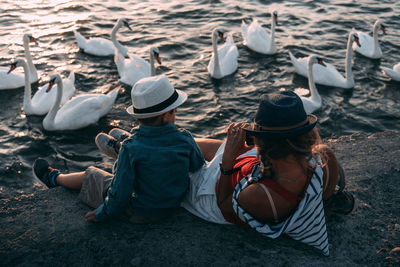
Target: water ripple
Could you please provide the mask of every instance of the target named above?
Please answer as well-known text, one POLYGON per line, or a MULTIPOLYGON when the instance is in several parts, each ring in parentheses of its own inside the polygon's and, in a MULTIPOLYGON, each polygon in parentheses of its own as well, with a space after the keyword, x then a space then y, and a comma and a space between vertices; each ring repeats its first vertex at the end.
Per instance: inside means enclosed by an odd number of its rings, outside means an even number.
MULTIPOLYGON (((149 47, 158 46, 163 62, 156 70, 157 74, 165 74, 177 88, 189 93, 188 101, 178 109, 177 124, 192 131, 197 137, 223 138, 226 125, 233 121, 251 121, 257 108, 259 95, 280 90, 293 90, 298 87, 308 88, 307 80, 295 74, 288 55, 289 49, 297 58, 313 53, 322 55, 326 61, 334 65, 344 74, 344 61, 348 33, 353 28, 370 33, 375 19, 379 17, 387 28, 388 35, 378 35, 384 56, 381 60, 372 60, 356 54, 353 68, 356 84, 354 88, 348 90, 317 85, 323 100, 323 107, 315 113, 319 118, 319 128, 323 137, 334 137, 358 131, 369 133, 386 130, 400 130, 400 85, 382 74, 379 66, 392 66, 400 61, 400 12, 400 2, 393 0, 378 1, 373 0, 359 1, 336 0, 332 1, 301 0, 285 1, 205 1, 193 0, 183 3, 174 1, 104 1, 90 0, 86 2, 71 0, 13 1, 0 1, 0 65, 7 67, 13 59, 23 57, 22 35, 30 31, 39 41, 39 46, 31 45, 31 53, 40 77, 39 84, 33 85, 33 92, 43 85, 50 75, 57 72, 65 76, 71 71, 75 71, 77 93, 94 92, 107 92, 119 85, 118 74, 112 57, 100 58, 85 54, 77 47, 73 32, 77 30, 86 37, 101 37, 109 39, 110 32, 118 18, 126 18, 134 30, 121 29, 117 37, 130 51, 148 60, 149 47), (239 66, 236 73, 221 80, 215 80, 209 77, 206 68, 212 52, 211 32, 214 27, 220 27, 233 34, 239 53, 239 66), (279 23, 276 30, 277 54, 273 56, 260 55, 243 46, 240 26, 243 19, 257 18, 260 24, 270 30, 270 13, 273 9, 279 12, 279 23)), ((137 123, 125 112, 126 106, 130 105, 130 86, 122 85, 123 90, 110 113, 96 124, 82 130, 57 133, 44 131, 41 124, 42 116, 26 116, 22 113, 23 89, 0 91, 0 163, 0 195, 7 194, 5 189, 32 191, 35 185, 31 173, 31 165, 36 157, 43 156, 52 159, 60 169, 72 171, 81 170, 90 165, 98 165, 110 169, 113 162, 98 151, 93 141, 95 135, 100 131, 107 131, 116 126, 127 130, 137 123)))

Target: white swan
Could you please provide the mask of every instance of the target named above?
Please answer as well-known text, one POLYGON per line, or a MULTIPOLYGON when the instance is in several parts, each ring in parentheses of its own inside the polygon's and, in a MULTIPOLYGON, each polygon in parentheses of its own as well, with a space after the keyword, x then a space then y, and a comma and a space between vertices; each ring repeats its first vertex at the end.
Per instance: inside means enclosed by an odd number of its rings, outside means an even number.
MULTIPOLYGON (((9 72, 11 72, 18 67, 22 66, 24 70, 25 87, 23 104, 23 108, 26 115, 43 115, 47 113, 56 99, 56 91, 46 93, 47 86, 43 86, 42 88, 37 91, 31 99, 31 84, 29 83, 30 77, 29 67, 25 60, 19 59, 12 63, 9 72)), ((63 92, 63 97, 60 104, 63 104, 70 99, 75 92, 74 81, 74 73, 70 72, 68 79, 63 79, 64 88, 63 92)))
POLYGON ((271 31, 269 36, 265 29, 260 26, 256 18, 253 18, 251 25, 247 24, 243 19, 241 29, 242 30, 243 42, 248 48, 259 53, 271 55, 271 54, 275 54, 277 50, 275 42, 275 27, 278 21, 278 15, 277 11, 271 11, 271 31))
POLYGON ((381 67, 383 73, 390 77, 391 79, 396 81, 400 81, 400 63, 399 63, 395 65, 394 64, 393 69, 392 69, 385 67, 381 67))
MULTIPOLYGON (((22 73, 13 72, 15 73, 9 73, 8 68, 0 67, 0 90, 8 89, 12 89, 19 88, 25 85, 25 75, 22 73)), ((37 43, 36 39, 30 34, 24 34, 23 38, 23 42, 25 57, 27 63, 29 74, 29 79, 30 83, 38 82, 38 76, 37 71, 33 63, 29 48, 29 43, 32 42, 37 43)))
POLYGON ((238 50, 233 40, 232 35, 229 35, 224 45, 218 48, 217 45, 217 38, 219 37, 223 40, 223 31, 219 29, 214 29, 212 33, 212 40, 213 52, 210 60, 208 66, 208 71, 210 75, 214 78, 219 79, 225 76, 229 75, 233 73, 237 70, 238 64, 237 60, 238 56, 238 50))
POLYGON ((150 64, 142 58, 134 54, 128 54, 128 58, 124 58, 122 54, 116 51, 114 58, 120 78, 119 81, 122 83, 132 86, 139 80, 145 77, 154 76, 155 72, 154 59, 161 65, 161 60, 159 56, 159 49, 156 47, 152 47, 150 50, 150 64))
POLYGON ((85 127, 96 122, 110 111, 115 101, 118 94, 119 88, 114 89, 106 95, 102 94, 84 94, 73 97, 60 108, 60 104, 62 96, 63 84, 60 76, 57 74, 51 76, 51 78, 47 91, 50 91, 54 84, 57 83, 57 98, 50 111, 43 120, 43 128, 49 131, 64 130, 73 130, 85 127))
MULTIPOLYGON (((323 60, 315 55, 310 55, 308 58, 308 77, 309 87, 311 95, 308 97, 300 96, 301 99, 303 103, 306 113, 311 113, 319 109, 322 105, 322 100, 320 95, 319 94, 314 81, 313 73, 312 68, 314 64, 319 64, 323 66, 325 66, 323 60)), ((298 88, 294 90, 294 92, 302 96, 302 92, 306 89, 302 88, 298 88)))
POLYGON ((353 49, 357 52, 367 57, 374 59, 378 59, 382 57, 382 51, 379 44, 378 39, 378 30, 381 29, 384 35, 386 33, 385 28, 385 26, 381 23, 379 19, 374 23, 373 28, 373 37, 372 37, 367 33, 366 33, 360 31, 356 31, 353 29, 358 35, 360 41, 361 47, 356 46, 358 45, 353 44, 353 49))
POLYGON ((132 30, 129 25, 126 19, 119 19, 115 25, 112 30, 111 35, 111 41, 103 38, 94 38, 86 39, 80 34, 75 30, 74 33, 78 46, 86 53, 97 56, 110 56, 114 55, 115 51, 114 50, 116 46, 120 52, 125 56, 127 55, 128 49, 119 43, 116 38, 116 34, 120 27, 125 26, 132 30))
MULTIPOLYGON (((346 53, 345 64, 345 74, 346 78, 343 77, 334 66, 330 64, 325 62, 326 68, 318 64, 313 66, 313 71, 314 79, 315 83, 323 85, 344 88, 353 88, 355 84, 354 77, 352 70, 352 56, 353 58, 352 44, 359 45, 359 39, 356 33, 350 32, 348 37, 346 53)), ((297 74, 302 75, 300 76, 308 77, 308 69, 307 67, 308 57, 305 57, 296 59, 289 50, 289 55, 292 63, 295 68, 297 74)))

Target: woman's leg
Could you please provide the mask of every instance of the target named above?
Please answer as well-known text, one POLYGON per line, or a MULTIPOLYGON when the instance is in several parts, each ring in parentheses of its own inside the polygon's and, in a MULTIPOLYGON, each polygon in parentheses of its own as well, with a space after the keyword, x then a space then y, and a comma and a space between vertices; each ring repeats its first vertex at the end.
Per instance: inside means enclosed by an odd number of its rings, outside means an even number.
POLYGON ((338 163, 335 155, 332 149, 326 145, 321 144, 317 148, 321 156, 324 164, 326 164, 324 168, 323 182, 324 184, 323 199, 325 200, 329 198, 334 194, 339 174, 338 163))
POLYGON ((218 149, 224 141, 222 140, 215 139, 201 138, 195 138, 195 140, 201 151, 205 160, 210 161, 214 158, 215 154, 216 153, 218 149))
POLYGON ((82 186, 84 176, 85 172, 77 172, 75 173, 63 174, 59 174, 56 179, 57 184, 64 187, 72 189, 80 190, 82 186))

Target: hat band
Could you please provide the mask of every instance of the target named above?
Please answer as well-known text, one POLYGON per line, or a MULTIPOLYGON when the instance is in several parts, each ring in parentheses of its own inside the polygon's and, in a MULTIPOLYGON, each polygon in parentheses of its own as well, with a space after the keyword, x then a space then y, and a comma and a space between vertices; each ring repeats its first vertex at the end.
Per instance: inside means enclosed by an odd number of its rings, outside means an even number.
POLYGON ((307 117, 305 120, 300 123, 297 124, 292 126, 284 127, 267 127, 259 125, 255 122, 254 123, 254 130, 261 131, 274 131, 272 130, 278 131, 282 131, 294 129, 300 127, 304 125, 309 121, 307 117))
POLYGON ((138 114, 149 113, 157 112, 163 110, 172 104, 178 99, 179 95, 176 90, 175 90, 173 94, 167 99, 160 103, 146 108, 140 109, 133 107, 134 112, 138 114))

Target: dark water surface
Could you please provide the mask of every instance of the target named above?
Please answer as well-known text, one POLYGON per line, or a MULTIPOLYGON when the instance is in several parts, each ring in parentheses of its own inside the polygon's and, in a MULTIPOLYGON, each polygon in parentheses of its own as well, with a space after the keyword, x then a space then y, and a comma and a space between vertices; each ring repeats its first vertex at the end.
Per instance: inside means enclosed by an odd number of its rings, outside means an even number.
MULTIPOLYGON (((307 80, 295 74, 288 57, 288 49, 297 57, 317 52, 344 74, 345 50, 348 32, 352 27, 371 33, 374 21, 379 17, 387 28, 387 36, 378 35, 384 56, 379 60, 372 60, 355 54, 353 67, 356 83, 354 89, 343 89, 316 85, 323 100, 323 107, 315 113, 319 118, 319 128, 323 137, 336 137, 360 131, 368 134, 386 130, 400 130, 400 84, 389 80, 381 73, 379 66, 391 67, 400 61, 400 1, 349 1, 345 0, 319 1, 130 1, 123 0, 103 1, 90 0, 86 1, 58 0, 24 1, 2 0, 0 4, 0 66, 8 66, 16 58, 23 57, 22 37, 24 33, 29 32, 38 39, 39 45, 31 45, 31 53, 40 78, 39 85, 43 85, 52 73, 60 73, 65 77, 72 69, 76 74, 77 93, 93 92, 104 93, 119 86, 118 73, 112 58, 96 57, 79 52, 72 30, 77 30, 86 37, 99 36, 109 38, 109 33, 118 18, 127 18, 134 31, 123 28, 117 37, 130 51, 148 59, 149 46, 158 46, 163 62, 162 66, 157 67, 157 74, 165 74, 176 87, 188 93, 189 99, 178 111, 177 124, 190 130, 196 137, 211 137, 222 138, 226 125, 233 121, 250 121, 254 115, 260 95, 284 88, 291 90, 298 87, 308 88, 307 80), (211 79, 207 72, 207 65, 212 51, 210 35, 212 29, 217 26, 232 32, 239 51, 239 67, 235 74, 218 81, 211 79), (275 56, 260 55, 243 47, 240 29, 242 19, 257 17, 263 26, 270 27, 270 12, 274 8, 280 13, 276 36, 278 52, 275 56)), ((15 192, 31 192, 36 185, 31 173, 31 165, 38 156, 46 157, 62 170, 75 171, 84 170, 89 164, 111 169, 112 160, 101 154, 95 145, 94 138, 99 131, 107 131, 116 126, 128 130, 136 123, 124 110, 131 103, 129 87, 123 85, 124 91, 120 93, 111 112, 97 124, 81 130, 64 132, 49 132, 42 129, 42 116, 27 116, 22 112, 23 88, 0 91, 0 197, 6 197, 15 192)), ((38 85, 33 85, 34 93, 38 85)))

